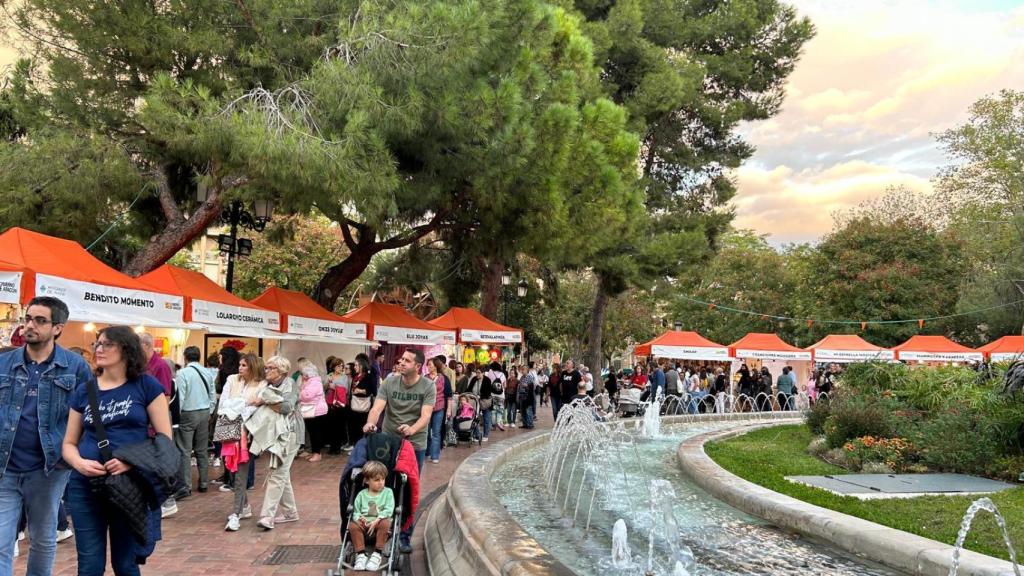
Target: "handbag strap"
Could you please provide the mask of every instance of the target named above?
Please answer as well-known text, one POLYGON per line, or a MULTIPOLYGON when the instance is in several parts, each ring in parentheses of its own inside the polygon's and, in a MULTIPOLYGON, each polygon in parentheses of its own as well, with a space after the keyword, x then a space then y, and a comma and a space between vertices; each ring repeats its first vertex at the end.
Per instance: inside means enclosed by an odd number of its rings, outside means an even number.
POLYGON ((105 428, 99 408, 98 395, 98 381, 92 378, 86 385, 92 418, 95 429, 95 435, 97 439, 97 445, 104 462, 111 460, 113 456, 109 446, 105 428))

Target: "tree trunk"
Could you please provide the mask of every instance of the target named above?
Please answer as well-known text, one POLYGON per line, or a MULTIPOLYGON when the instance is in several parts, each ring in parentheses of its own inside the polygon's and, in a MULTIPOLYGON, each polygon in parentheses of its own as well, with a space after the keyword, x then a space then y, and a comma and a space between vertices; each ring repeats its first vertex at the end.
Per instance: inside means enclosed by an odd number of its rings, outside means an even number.
POLYGON ((143 248, 133 256, 123 271, 127 274, 133 276, 138 276, 149 272, 165 263, 179 251, 187 246, 196 238, 203 234, 206 230, 219 216, 221 212, 221 203, 219 199, 204 203, 191 217, 168 225, 162 232, 151 238, 143 248))
POLYGON ((342 292, 362 274, 369 266, 374 255, 381 251, 380 244, 375 243, 375 233, 369 232, 361 235, 356 243, 349 245, 350 251, 348 256, 341 262, 330 267, 319 280, 313 291, 313 298, 327 310, 334 311, 336 303, 342 292))
POLYGON ((588 350, 586 356, 586 363, 594 377, 595 390, 599 393, 604 390, 604 382, 600 377, 603 355, 602 347, 603 327, 609 302, 609 298, 599 278, 589 329, 589 337, 588 350))
POLYGON ((481 262, 484 267, 483 274, 483 283, 481 291, 481 314, 489 319, 499 322, 502 321, 498 318, 499 306, 499 301, 501 297, 503 287, 501 283, 501 277, 505 267, 505 263, 503 259, 495 259, 490 261, 483 260, 481 262))

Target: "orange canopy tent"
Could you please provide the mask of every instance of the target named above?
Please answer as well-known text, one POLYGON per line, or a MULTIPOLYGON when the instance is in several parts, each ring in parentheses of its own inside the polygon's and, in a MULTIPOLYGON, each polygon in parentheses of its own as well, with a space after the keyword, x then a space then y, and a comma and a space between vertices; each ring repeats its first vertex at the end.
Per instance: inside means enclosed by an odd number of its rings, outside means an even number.
POLYGON ((923 361, 952 362, 983 361, 983 353, 974 349, 956 343, 943 336, 937 336, 915 335, 903 343, 892 348, 896 353, 896 359, 906 361, 923 361))
POLYGON ((814 359, 819 362, 830 362, 843 363, 869 361, 873 360, 888 361, 894 360, 895 354, 892 350, 874 345, 866 341, 858 335, 829 335, 806 349, 813 352, 814 359))
POLYGON ((253 304, 279 312, 286 332, 296 336, 309 336, 341 343, 353 343, 366 344, 367 328, 366 324, 361 322, 347 322, 340 316, 326 310, 305 294, 272 286, 251 301, 253 304))
POLYGON ((1011 335, 1002 337, 990 343, 980 347, 978 350, 988 357, 992 362, 1013 361, 1024 357, 1024 336, 1018 335, 1011 335))
POLYGON ((765 360, 782 360, 809 361, 813 358, 811 352, 786 343, 774 333, 750 333, 728 347, 733 358, 751 358, 765 360))
POLYGON ((200 273, 166 264, 138 278, 139 281, 158 290, 178 292, 186 295, 185 310, 185 320, 207 330, 241 336, 251 336, 280 338, 280 317, 278 313, 250 303, 243 299, 234 295, 200 273))
POLYGON ((343 321, 366 324, 369 330, 369 339, 394 344, 428 345, 433 344, 456 344, 456 331, 440 329, 411 315, 404 309, 396 305, 374 302, 370 302, 342 316, 343 321))
POLYGON ((53 296, 67 303, 71 320, 117 324, 144 324, 157 327, 179 327, 183 325, 183 295, 176 291, 156 290, 104 264, 75 242, 49 236, 15 227, 0 234, 0 258, 11 267, 23 270, 20 302, 27 303, 33 296, 53 296))
POLYGON ((475 310, 467 308, 453 307, 447 313, 427 322, 437 328, 456 331, 458 343, 491 344, 511 344, 523 342, 523 331, 519 329, 505 326, 490 320, 475 310))
POLYGON ((727 347, 708 340, 696 332, 690 331, 668 331, 650 341, 639 345, 634 350, 634 354, 642 356, 651 356, 675 359, 698 360, 716 360, 725 361, 730 359, 729 351, 727 347))

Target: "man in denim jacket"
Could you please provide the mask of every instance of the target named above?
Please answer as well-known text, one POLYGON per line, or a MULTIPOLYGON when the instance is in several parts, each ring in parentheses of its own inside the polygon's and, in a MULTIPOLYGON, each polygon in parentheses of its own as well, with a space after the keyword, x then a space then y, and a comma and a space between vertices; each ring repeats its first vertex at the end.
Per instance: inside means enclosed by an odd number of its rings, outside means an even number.
POLYGON ((69 317, 68 308, 61 300, 50 297, 37 297, 30 302, 23 317, 25 346, 0 355, 0 576, 11 576, 18 521, 24 507, 31 542, 26 576, 47 576, 52 573, 56 550, 57 509, 70 473, 61 459, 61 446, 68 419, 68 398, 75 387, 92 379, 91 370, 83 358, 55 344, 69 317))

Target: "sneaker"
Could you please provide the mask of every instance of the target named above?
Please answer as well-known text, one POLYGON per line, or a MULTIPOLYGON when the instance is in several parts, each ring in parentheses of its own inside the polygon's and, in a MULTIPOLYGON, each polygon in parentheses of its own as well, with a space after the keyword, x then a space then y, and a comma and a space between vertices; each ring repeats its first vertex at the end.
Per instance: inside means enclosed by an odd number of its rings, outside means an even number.
POLYGON ((518 426, 514 423, 513 423, 509 425, 511 428, 515 428, 518 426))
POLYGON ((356 556, 356 560, 353 566, 353 571, 359 572, 367 570, 368 558, 365 553, 361 553, 356 556))
POLYGON ((178 508, 173 498, 169 498, 161 505, 161 518, 166 518, 174 515, 178 512, 178 508))
POLYGON ((238 515, 234 514, 230 514, 225 529, 227 531, 238 531, 240 528, 240 523, 238 515))
POLYGON ((215 467, 221 467, 222 463, 221 458, 217 457, 216 456, 213 460, 212 466, 215 467))
POLYGON ((187 498, 191 495, 191 490, 183 488, 175 493, 172 497, 176 500, 181 500, 187 498))
POLYGON ((299 515, 296 513, 292 513, 290 514, 280 514, 276 516, 273 520, 275 524, 295 522, 299 520, 299 515))
POLYGON ((56 542, 61 542, 66 540, 70 538, 75 534, 73 532, 70 528, 62 531, 58 530, 56 534, 56 542))
POLYGON ((272 530, 274 527, 274 519, 270 517, 262 517, 257 521, 257 526, 265 530, 272 530))
POLYGON ((252 517, 253 515, 251 505, 246 505, 243 509, 240 518, 243 519, 247 519, 252 517))
POLYGON ((343 452, 349 453, 353 450, 354 446, 350 445, 346 445, 342 448, 343 452))
POLYGON ((488 437, 484 437, 483 439, 482 437, 482 442, 488 442, 489 440, 489 438, 488 437))
POLYGON ((439 464, 439 459, 431 459, 431 462, 435 464, 439 464))
POLYGON ((383 559, 381 554, 375 551, 371 555, 365 566, 365 570, 373 572, 380 570, 381 564, 383 559))
POLYGON ((233 487, 230 487, 232 486, 226 484, 222 484, 219 488, 218 490, 221 492, 233 492, 233 487))
POLYGON ((413 550, 410 543, 405 541, 401 541, 399 547, 400 553, 405 554, 411 554, 413 550))

